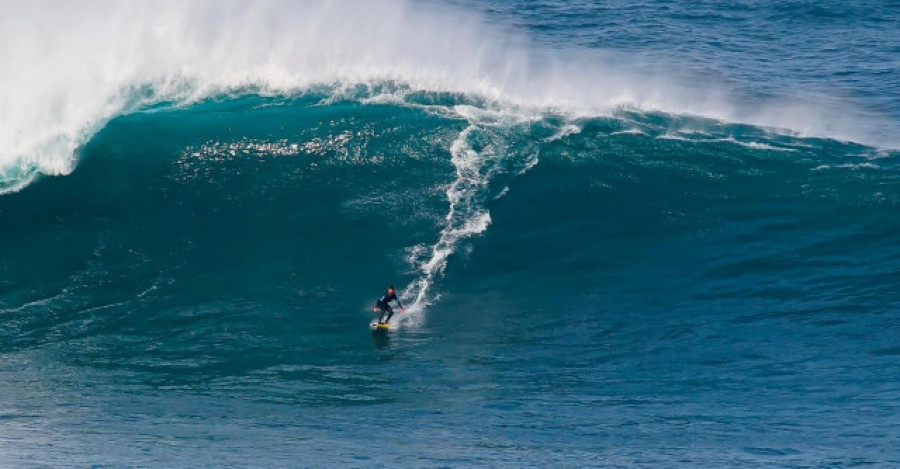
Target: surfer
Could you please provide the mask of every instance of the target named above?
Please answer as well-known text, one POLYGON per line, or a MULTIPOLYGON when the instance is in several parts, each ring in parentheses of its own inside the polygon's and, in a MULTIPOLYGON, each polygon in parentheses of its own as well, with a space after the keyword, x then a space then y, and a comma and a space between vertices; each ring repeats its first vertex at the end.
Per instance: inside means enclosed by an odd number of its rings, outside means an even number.
POLYGON ((394 311, 390 304, 392 301, 396 301, 401 310, 405 310, 403 306, 396 294, 393 286, 390 286, 382 296, 377 300, 376 305, 373 309, 373 312, 381 312, 378 322, 378 324, 387 324, 393 315, 394 311))

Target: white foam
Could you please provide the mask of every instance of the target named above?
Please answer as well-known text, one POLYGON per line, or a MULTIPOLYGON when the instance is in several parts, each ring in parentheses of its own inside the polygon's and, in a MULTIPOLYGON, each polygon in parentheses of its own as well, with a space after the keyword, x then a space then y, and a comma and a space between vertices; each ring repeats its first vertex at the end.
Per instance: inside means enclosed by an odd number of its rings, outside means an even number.
POLYGON ((19 164, 7 167, 5 172, 0 172, 0 195, 16 192, 22 189, 31 183, 37 177, 37 173, 23 162, 19 162, 19 164))
POLYGON ((565 124, 553 135, 545 139, 545 142, 550 143, 581 132, 583 130, 581 126, 573 124, 565 124))
POLYGON ((633 129, 629 129, 618 131, 613 132, 609 134, 610 136, 625 135, 647 135, 645 134, 647 133, 642 130, 635 128, 631 128, 633 129))
MULTIPOLYGON (((405 1, 171 0, 73 2, 48 0, 28 2, 0 1, 0 174, 13 167, 28 169, 17 180, 26 180, 30 173, 65 174, 73 170, 76 150, 110 119, 156 101, 186 103, 213 95, 251 90, 262 94, 291 93, 320 83, 350 90, 357 84, 395 83, 401 89, 462 93, 523 108, 590 116, 605 114, 619 106, 699 115, 713 118, 790 129, 802 135, 820 135, 891 146, 895 132, 877 116, 852 111, 850 106, 827 99, 824 106, 804 102, 739 105, 727 99, 727 91, 704 82, 702 89, 618 67, 607 67, 595 51, 566 51, 565 60, 530 44, 524 35, 485 22, 478 15, 459 9, 405 1)), ((6 181, 5 191, 19 183, 6 181)))
MULTIPOLYGON (((741 146, 757 150, 789 152, 794 152, 798 151, 797 149, 777 146, 755 141, 745 141, 739 140, 733 137, 717 138, 706 137, 704 138, 691 138, 683 136, 681 131, 673 133, 668 133, 660 135, 654 138, 661 140, 671 140, 695 143, 727 143, 741 146)), ((690 134, 709 135, 709 134, 701 132, 691 132, 690 134)))
POLYGON ((474 150, 469 141, 469 136, 479 128, 475 123, 463 130, 451 146, 451 161, 456 169, 456 178, 447 188, 446 193, 449 204, 449 209, 444 221, 444 226, 436 243, 429 248, 417 248, 411 252, 408 261, 413 265, 419 276, 403 291, 403 297, 412 301, 408 314, 402 316, 405 322, 415 323, 422 320, 424 309, 436 299, 431 297, 430 292, 436 278, 443 274, 449 257, 455 252, 460 241, 485 231, 491 222, 490 214, 478 204, 477 197, 481 189, 488 183, 490 172, 486 170, 485 164, 491 156, 481 154, 474 150))
POLYGON ((886 169, 876 164, 869 162, 863 163, 848 163, 836 165, 831 165, 825 164, 817 166, 811 170, 815 171, 819 171, 828 170, 836 168, 845 169, 849 169, 854 171, 868 169, 881 170, 886 169))
POLYGON ((773 151, 788 152, 794 152, 798 151, 797 149, 778 146, 768 144, 760 142, 752 141, 742 141, 730 137, 721 140, 727 142, 732 143, 749 148, 759 150, 773 151))
MULTIPOLYGON (((443 275, 451 256, 456 253, 465 240, 486 231, 491 223, 490 213, 484 206, 485 201, 499 199, 509 192, 507 185, 497 194, 490 194, 490 182, 501 174, 518 175, 523 174, 538 164, 538 151, 519 148, 514 152, 508 152, 511 145, 510 135, 518 135, 516 130, 528 125, 539 116, 527 112, 523 113, 500 110, 483 109, 463 105, 452 108, 455 117, 467 120, 469 124, 457 137, 450 146, 451 160, 457 176, 445 189, 449 207, 438 240, 432 245, 418 245, 408 250, 407 261, 416 277, 402 292, 402 296, 410 305, 406 314, 400 316, 399 323, 409 325, 418 325, 424 318, 425 309, 440 297, 433 291, 436 283, 443 275)), ((574 128, 564 128, 571 133, 574 128)), ((449 112, 445 107, 440 113, 449 112)))

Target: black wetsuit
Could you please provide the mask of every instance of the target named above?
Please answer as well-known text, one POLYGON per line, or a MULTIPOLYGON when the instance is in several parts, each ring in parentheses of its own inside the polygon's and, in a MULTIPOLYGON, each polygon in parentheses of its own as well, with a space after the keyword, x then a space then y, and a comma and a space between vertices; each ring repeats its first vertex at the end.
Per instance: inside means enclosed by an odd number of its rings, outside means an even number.
POLYGON ((395 293, 390 294, 385 291, 385 294, 377 300, 376 306, 381 309, 381 315, 379 319, 379 323, 388 323, 394 313, 393 309, 390 305, 390 302, 396 301, 399 306, 403 308, 402 304, 395 293))

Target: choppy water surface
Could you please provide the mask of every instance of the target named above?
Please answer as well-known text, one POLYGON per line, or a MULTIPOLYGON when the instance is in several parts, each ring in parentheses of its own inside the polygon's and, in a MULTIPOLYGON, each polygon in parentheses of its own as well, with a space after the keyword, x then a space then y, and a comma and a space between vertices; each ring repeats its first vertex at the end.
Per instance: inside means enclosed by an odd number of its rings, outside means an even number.
POLYGON ((476 3, 196 2, 149 4, 0 3, 0 59, 15 65, 0 72, 0 464, 10 466, 362 466, 839 467, 900 465, 900 292, 900 155, 898 148, 900 9, 889 2, 795 3, 752 1, 713 4, 525 1, 476 3), (367 328, 371 303, 388 283, 397 285, 409 307, 394 333, 373 336, 367 328))

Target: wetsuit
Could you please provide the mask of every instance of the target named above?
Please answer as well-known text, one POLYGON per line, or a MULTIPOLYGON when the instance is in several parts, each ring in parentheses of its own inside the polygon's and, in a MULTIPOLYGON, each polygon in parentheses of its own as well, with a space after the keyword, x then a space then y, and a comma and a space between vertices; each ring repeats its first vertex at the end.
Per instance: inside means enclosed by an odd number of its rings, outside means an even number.
POLYGON ((394 313, 393 309, 390 305, 390 301, 396 301, 399 306, 403 308, 402 304, 395 293, 390 294, 387 292, 377 300, 376 306, 381 309, 381 315, 379 319, 379 324, 388 323, 394 313))

